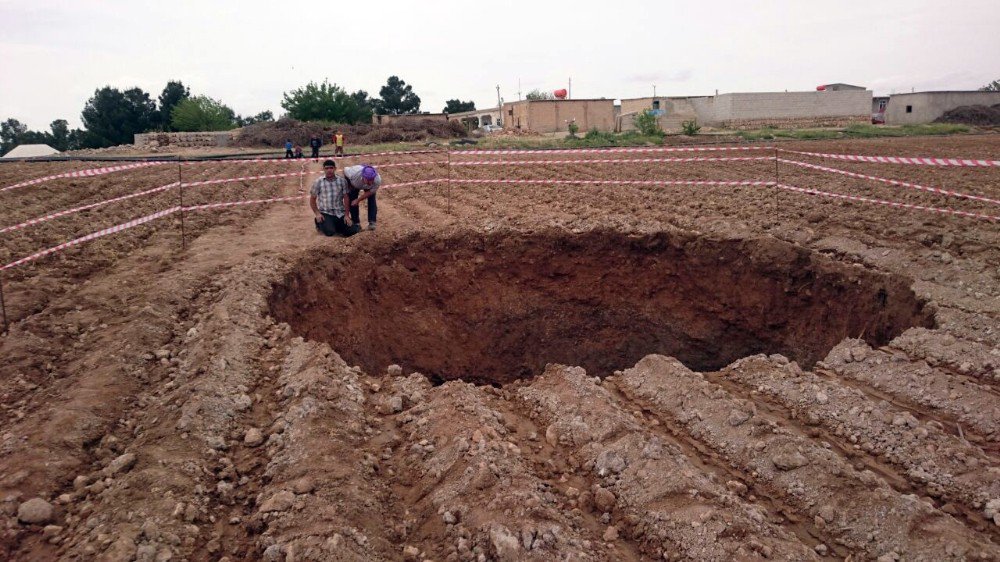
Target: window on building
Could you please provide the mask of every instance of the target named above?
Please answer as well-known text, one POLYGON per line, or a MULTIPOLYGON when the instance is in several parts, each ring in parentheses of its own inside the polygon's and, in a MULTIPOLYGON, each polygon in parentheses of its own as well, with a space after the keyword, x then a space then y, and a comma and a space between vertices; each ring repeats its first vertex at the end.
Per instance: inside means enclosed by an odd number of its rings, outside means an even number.
POLYGON ((659 110, 660 108, 660 101, 658 100, 654 100, 652 103, 652 109, 655 110, 659 110))
POLYGON ((913 107, 912 105, 907 105, 906 108, 906 113, 912 113, 913 107))

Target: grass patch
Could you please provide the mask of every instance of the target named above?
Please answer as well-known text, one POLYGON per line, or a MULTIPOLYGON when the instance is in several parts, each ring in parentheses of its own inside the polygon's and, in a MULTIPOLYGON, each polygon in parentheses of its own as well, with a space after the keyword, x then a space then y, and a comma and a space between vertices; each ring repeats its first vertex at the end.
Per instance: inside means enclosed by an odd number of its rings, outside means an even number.
POLYGON ((883 126, 863 124, 851 125, 844 129, 844 137, 853 138, 894 137, 928 135, 945 135, 966 133, 970 131, 970 127, 959 124, 933 123, 929 124, 896 126, 883 126))
POLYGON ((747 141, 770 140, 782 138, 801 140, 852 138, 898 137, 928 135, 945 135, 966 133, 971 130, 967 125, 934 123, 934 124, 894 126, 859 124, 851 125, 843 129, 784 129, 766 128, 750 131, 740 131, 735 134, 747 141))

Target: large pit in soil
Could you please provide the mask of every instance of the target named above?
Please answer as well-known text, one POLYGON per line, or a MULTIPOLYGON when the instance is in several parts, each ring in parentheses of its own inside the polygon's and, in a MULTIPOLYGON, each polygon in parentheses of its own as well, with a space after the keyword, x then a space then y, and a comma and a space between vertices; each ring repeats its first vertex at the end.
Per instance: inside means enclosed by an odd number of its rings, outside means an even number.
POLYGON ((475 235, 451 238, 417 235, 379 245, 376 241, 344 254, 337 248, 307 256, 273 293, 270 299, 272 314, 308 339, 327 342, 347 361, 375 374, 394 362, 438 380, 462 379, 488 383, 503 383, 540 374, 547 362, 579 366, 600 377, 630 366, 649 353, 674 356, 695 371, 712 371, 753 353, 780 353, 809 367, 845 337, 862 337, 873 345, 882 345, 912 326, 933 327, 933 318, 911 291, 909 279, 858 268, 773 239, 720 240, 675 233, 632 236, 612 232, 475 235))

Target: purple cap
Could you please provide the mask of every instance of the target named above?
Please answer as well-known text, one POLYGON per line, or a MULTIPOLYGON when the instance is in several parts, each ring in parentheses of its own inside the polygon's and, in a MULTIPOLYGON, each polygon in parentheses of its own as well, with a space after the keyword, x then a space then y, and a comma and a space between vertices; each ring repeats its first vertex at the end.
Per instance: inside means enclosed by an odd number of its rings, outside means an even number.
POLYGON ((364 165, 362 172, 362 178, 367 181, 374 181, 378 174, 374 167, 368 165, 364 165))

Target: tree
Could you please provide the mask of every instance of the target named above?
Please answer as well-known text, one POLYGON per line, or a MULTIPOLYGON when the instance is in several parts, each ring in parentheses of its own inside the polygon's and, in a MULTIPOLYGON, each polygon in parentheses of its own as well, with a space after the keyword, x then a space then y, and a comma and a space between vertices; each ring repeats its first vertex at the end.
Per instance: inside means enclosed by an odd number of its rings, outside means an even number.
POLYGON ((51 139, 50 146, 60 151, 70 150, 70 137, 71 133, 67 121, 63 119, 57 119, 50 124, 51 134, 49 135, 51 139))
POLYGON ((1000 92, 1000 80, 995 80, 979 89, 980 91, 991 92, 1000 92))
POLYGON ((355 120, 350 123, 365 122, 370 122, 374 109, 375 100, 369 97, 368 93, 363 90, 359 90, 351 94, 351 98, 355 102, 356 106, 354 113, 355 120))
POLYGON ((158 98, 159 106, 158 114, 160 127, 166 131, 172 130, 171 125, 173 109, 182 101, 190 97, 190 90, 179 81, 169 81, 158 98))
POLYGON ((84 146, 94 148, 133 143, 135 133, 146 132, 154 126, 157 118, 156 104, 145 92, 138 88, 133 88, 123 92, 117 89, 107 86, 95 91, 94 96, 88 100, 82 113, 82 118, 86 131, 83 140, 84 146))
POLYGON ((361 90, 350 95, 342 88, 325 80, 322 84, 311 82, 304 87, 284 93, 281 105, 288 113, 289 117, 302 121, 316 121, 323 120, 341 123, 353 124, 363 119, 366 114, 370 117, 370 110, 363 105, 367 100, 367 93, 361 90))
POLYGON ((11 118, 0 124, 0 154, 4 154, 19 145, 24 144, 46 144, 60 151, 72 150, 79 147, 80 130, 70 131, 67 120, 57 119, 50 124, 50 132, 28 130, 27 126, 15 119, 11 118))
POLYGON ((447 100, 446 105, 442 112, 450 114, 472 111, 476 110, 474 101, 464 102, 457 99, 450 99, 452 100, 447 100))
POLYGON ((525 95, 525 99, 533 101, 542 100, 549 100, 554 99, 554 94, 546 91, 542 91, 538 89, 534 89, 525 95))
POLYGON ((171 125, 175 130, 186 132, 231 130, 235 126, 236 116, 232 109, 222 103, 207 96, 194 96, 183 100, 175 106, 171 114, 171 125))
POLYGON ((420 98, 412 91, 412 87, 396 76, 389 76, 387 84, 380 89, 380 99, 375 101, 375 112, 384 115, 413 114, 419 112, 420 104, 420 98))
POLYGON ((20 144, 20 138, 27 130, 27 126, 16 119, 9 118, 0 125, 0 155, 5 154, 20 144))
POLYGON ((236 126, 241 127, 263 122, 273 122, 274 120, 273 114, 270 110, 259 112, 257 115, 245 117, 239 116, 236 117, 236 126))

